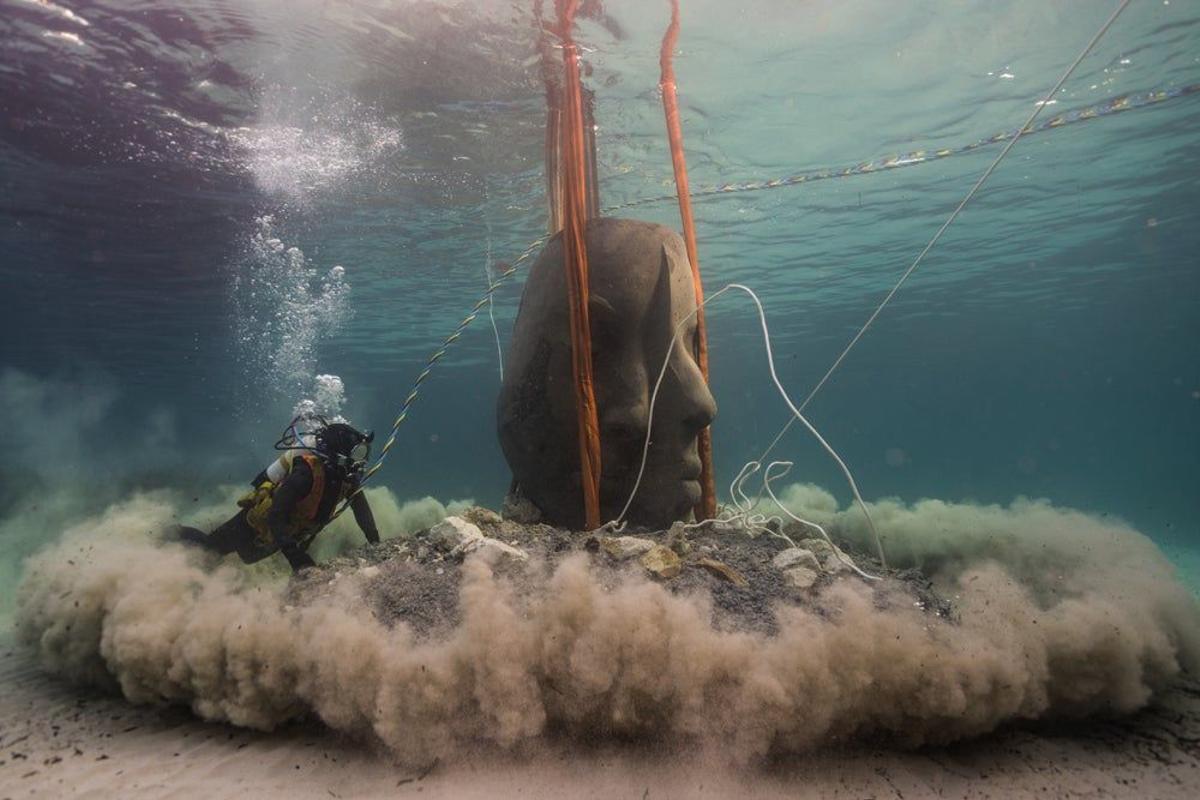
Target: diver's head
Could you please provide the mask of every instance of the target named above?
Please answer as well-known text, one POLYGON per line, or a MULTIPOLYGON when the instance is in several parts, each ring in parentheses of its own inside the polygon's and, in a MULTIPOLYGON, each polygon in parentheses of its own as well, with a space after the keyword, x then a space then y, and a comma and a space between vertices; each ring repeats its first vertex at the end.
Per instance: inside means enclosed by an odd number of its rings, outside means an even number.
POLYGON ((316 451, 328 464, 350 477, 361 475, 365 469, 370 455, 370 446, 373 439, 373 432, 362 433, 346 423, 328 423, 315 432, 316 451))

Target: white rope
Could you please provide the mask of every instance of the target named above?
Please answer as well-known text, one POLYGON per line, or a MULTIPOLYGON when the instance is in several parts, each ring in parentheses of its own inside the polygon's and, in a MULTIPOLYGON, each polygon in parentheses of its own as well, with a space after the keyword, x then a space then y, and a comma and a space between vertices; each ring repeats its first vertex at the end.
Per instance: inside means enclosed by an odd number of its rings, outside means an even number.
POLYGON ((814 522, 800 518, 787 508, 776 496, 770 484, 772 480, 784 477, 790 470, 793 465, 792 461, 774 461, 769 464, 764 472, 763 481, 765 490, 777 506, 794 521, 800 524, 817 530, 826 543, 830 546, 835 557, 843 564, 865 579, 873 581, 878 581, 883 579, 865 572, 844 555, 829 536, 824 527, 814 522), (770 471, 777 466, 782 466, 783 470, 776 475, 772 476, 770 471))
POLYGON ((615 523, 622 523, 639 489, 647 461, 653 426, 653 415, 659 392, 682 328, 702 307, 733 288, 748 294, 756 307, 762 331, 770 375, 778 391, 797 419, 799 419, 840 467, 868 522, 881 564, 886 568, 886 562, 882 546, 872 518, 865 502, 850 471, 843 460, 797 408, 784 388, 776 372, 765 312, 757 295, 749 288, 740 284, 729 284, 707 298, 677 324, 665 355, 663 364, 652 391, 647 422, 647 429, 639 471, 630 495, 615 523))
MULTIPOLYGON (((828 370, 798 408, 802 412, 823 387, 848 354, 950 226, 1043 110, 1047 106, 1083 60, 1099 41, 1129 4, 1130 0, 1123 0, 1120 4, 1067 69, 1043 100, 1037 104, 1028 118, 949 216, 839 355, 828 370)), ((764 462, 798 417, 794 415, 786 423, 758 460, 764 462)))
POLYGON ((496 345, 499 371, 499 379, 503 384, 504 376, 503 353, 494 313, 494 292, 490 291, 495 284, 492 266, 492 241, 490 220, 485 219, 487 230, 487 239, 485 259, 485 274, 489 288, 488 305, 488 311, 496 345))

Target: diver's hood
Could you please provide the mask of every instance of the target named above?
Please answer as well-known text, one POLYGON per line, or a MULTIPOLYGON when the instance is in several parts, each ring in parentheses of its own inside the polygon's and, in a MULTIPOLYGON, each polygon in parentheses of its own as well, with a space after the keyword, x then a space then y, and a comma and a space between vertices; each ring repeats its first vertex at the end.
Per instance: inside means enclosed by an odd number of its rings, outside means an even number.
POLYGON ((366 468, 374 435, 373 431, 362 432, 343 422, 330 422, 322 416, 302 415, 294 418, 274 446, 278 450, 305 450, 319 456, 325 463, 349 476, 360 474, 366 468))

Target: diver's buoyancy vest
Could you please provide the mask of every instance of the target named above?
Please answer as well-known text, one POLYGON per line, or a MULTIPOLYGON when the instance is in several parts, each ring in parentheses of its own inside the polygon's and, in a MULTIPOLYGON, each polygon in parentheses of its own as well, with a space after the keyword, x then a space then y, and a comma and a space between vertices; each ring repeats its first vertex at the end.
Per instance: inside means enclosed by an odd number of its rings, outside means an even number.
POLYGON ((329 481, 324 461, 314 454, 298 451, 288 451, 266 469, 266 479, 239 501, 239 505, 248 509, 246 519, 264 544, 273 545, 268 520, 276 487, 292 472, 297 458, 303 460, 308 466, 312 475, 312 483, 309 493, 296 505, 288 524, 289 532, 302 547, 306 546, 327 523, 334 509, 349 493, 348 481, 336 481, 336 492, 327 492, 329 481))

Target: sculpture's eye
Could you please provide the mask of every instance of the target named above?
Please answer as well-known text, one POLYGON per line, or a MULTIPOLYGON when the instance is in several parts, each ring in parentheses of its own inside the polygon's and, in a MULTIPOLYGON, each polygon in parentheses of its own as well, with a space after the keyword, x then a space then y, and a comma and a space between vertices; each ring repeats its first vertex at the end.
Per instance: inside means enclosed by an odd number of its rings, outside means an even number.
POLYGON ((593 326, 590 333, 592 357, 594 361, 606 355, 610 356, 620 349, 620 341, 609 329, 603 326, 593 326))
POLYGON ((621 348, 621 320, 609 303, 601 297, 594 296, 589 304, 590 328, 590 337, 592 345, 592 354, 594 361, 599 354, 606 351, 611 352, 621 348))
POLYGON ((617 421, 606 425, 601 437, 607 438, 611 441, 623 443, 641 443, 645 438, 645 427, 632 421, 617 421))

